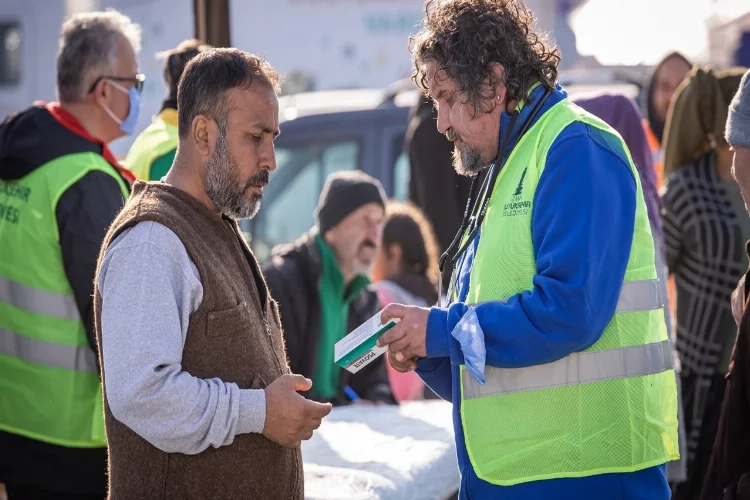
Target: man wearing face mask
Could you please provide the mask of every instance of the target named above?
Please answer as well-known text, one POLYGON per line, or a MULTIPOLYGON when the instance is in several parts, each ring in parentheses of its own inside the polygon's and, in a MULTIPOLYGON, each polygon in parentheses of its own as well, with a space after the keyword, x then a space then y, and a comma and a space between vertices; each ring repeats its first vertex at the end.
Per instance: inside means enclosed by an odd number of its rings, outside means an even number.
POLYGON ((10 498, 103 498, 106 494, 106 446, 102 414, 102 395, 97 362, 92 295, 97 256, 106 231, 128 195, 133 174, 121 167, 107 146, 112 141, 135 130, 143 76, 138 73, 136 55, 140 45, 140 28, 127 17, 115 11, 78 14, 63 23, 57 60, 57 91, 59 102, 35 106, 7 118, 0 127, 0 349, 0 451, 0 482, 6 483, 10 498))
POLYGON ((388 379, 384 357, 377 360, 353 375, 334 364, 334 344, 377 312, 379 308, 377 294, 367 290, 369 272, 379 243, 385 212, 386 196, 379 181, 359 171, 334 173, 327 179, 316 209, 316 226, 295 243, 277 247, 264 269, 271 294, 279 303, 288 356, 292 370, 314 380, 311 396, 317 400, 340 404, 351 404, 353 395, 346 386, 361 398, 358 402, 395 403, 388 379))

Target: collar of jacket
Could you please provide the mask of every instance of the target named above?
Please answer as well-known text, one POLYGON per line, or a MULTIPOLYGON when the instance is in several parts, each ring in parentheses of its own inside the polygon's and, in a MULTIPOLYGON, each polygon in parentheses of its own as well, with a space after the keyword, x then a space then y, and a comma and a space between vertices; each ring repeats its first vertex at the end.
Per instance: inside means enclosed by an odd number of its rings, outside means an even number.
POLYGON ((156 116, 162 121, 176 127, 178 126, 178 113, 176 109, 165 108, 156 116))
POLYGON ((45 106, 56 121, 66 128, 87 140, 101 145, 102 149, 102 156, 132 185, 136 180, 134 174, 120 164, 109 148, 107 144, 89 133, 75 116, 68 112, 60 103, 54 102, 45 106))

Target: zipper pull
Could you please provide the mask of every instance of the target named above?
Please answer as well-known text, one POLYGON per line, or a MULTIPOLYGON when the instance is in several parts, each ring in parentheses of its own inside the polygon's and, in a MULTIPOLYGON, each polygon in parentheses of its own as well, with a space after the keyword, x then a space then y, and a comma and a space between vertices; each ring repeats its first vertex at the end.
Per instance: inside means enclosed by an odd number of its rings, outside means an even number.
POLYGON ((270 327, 268 323, 267 319, 264 319, 264 324, 267 335, 268 336, 270 337, 271 336, 270 327))

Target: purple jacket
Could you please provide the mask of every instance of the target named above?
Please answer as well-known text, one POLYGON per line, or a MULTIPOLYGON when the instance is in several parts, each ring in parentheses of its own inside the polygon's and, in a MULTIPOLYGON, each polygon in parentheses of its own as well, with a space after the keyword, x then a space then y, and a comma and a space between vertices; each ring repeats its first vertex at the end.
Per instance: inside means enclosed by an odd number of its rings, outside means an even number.
POLYGON ((649 218, 654 234, 655 243, 663 250, 663 237, 660 213, 661 209, 661 202, 658 194, 655 169, 647 137, 642 125, 642 116, 635 102, 626 96, 618 94, 603 94, 595 97, 574 99, 576 104, 603 120, 616 130, 623 138, 629 150, 633 161, 639 173, 649 218))

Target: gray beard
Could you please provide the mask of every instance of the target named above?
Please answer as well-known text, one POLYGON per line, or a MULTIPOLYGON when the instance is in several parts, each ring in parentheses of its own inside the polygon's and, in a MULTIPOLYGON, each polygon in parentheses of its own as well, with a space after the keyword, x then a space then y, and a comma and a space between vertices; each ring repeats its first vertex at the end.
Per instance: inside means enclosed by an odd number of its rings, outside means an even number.
POLYGON ((456 172, 460 175, 471 177, 475 177, 485 166, 478 151, 472 148, 468 147, 464 144, 462 148, 454 147, 453 154, 453 166, 456 172))
POLYGON ((229 151, 225 135, 220 134, 217 140, 214 153, 208 162, 206 169, 205 189, 208 196, 217 208, 224 214, 236 220, 252 218, 256 215, 260 207, 262 196, 254 194, 249 199, 245 193, 248 187, 242 184, 239 178, 239 168, 236 161, 229 151))
POLYGON ((372 263, 366 263, 356 258, 352 262, 352 270, 355 275, 369 276, 372 268, 372 263))

